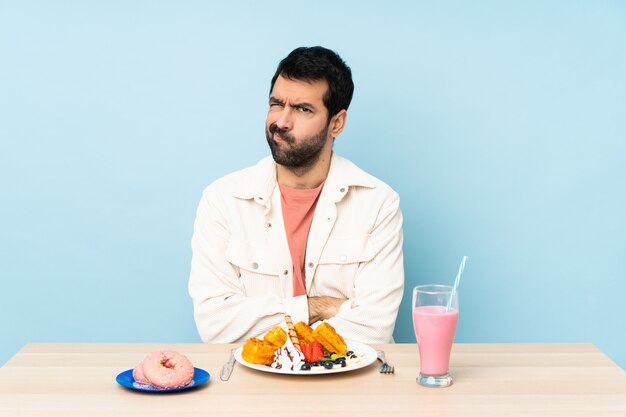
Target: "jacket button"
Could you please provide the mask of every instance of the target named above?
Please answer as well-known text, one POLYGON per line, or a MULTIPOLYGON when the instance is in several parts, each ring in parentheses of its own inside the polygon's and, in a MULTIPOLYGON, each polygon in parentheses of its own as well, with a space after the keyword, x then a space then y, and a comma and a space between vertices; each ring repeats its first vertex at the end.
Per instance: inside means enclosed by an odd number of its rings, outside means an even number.
POLYGON ((270 228, 272 227, 272 224, 271 223, 267 223, 267 227, 270 228))
POLYGON ((339 191, 342 193, 346 192, 345 191, 345 189, 343 186, 339 191))
POLYGON ((315 265, 311 262, 309 262, 308 265, 309 268, 313 268, 314 266, 315 265))
POLYGON ((345 262, 347 260, 347 256, 345 255, 341 255, 340 257, 340 261, 345 262))
POLYGON ((252 268, 256 270, 256 268, 257 270, 259 266, 257 262, 253 262, 252 264, 252 268))
POLYGON ((288 271, 286 268, 283 273, 284 275, 288 275, 288 271))

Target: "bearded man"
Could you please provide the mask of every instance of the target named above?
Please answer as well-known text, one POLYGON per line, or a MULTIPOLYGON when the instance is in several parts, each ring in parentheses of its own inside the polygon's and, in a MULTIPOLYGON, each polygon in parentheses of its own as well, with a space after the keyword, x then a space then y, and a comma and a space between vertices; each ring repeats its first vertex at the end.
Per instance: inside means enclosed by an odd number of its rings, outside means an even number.
POLYGON ((326 320, 346 339, 366 343, 391 343, 404 285, 402 221, 398 195, 389 186, 333 152, 333 142, 343 131, 354 88, 350 69, 337 53, 322 47, 303 47, 296 49, 280 62, 271 82, 265 133, 271 154, 256 165, 218 179, 205 189, 198 208, 192 241, 192 262, 189 286, 197 328, 203 341, 217 343, 243 342, 251 337, 260 337, 273 327, 282 323, 285 315, 291 315, 293 322, 304 321, 314 328, 326 320))

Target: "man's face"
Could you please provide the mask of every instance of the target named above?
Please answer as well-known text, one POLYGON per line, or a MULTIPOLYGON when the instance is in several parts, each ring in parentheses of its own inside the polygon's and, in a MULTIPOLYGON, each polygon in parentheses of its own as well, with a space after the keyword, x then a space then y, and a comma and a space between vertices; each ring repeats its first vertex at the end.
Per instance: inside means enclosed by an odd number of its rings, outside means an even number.
POLYGON ((299 80, 292 80, 279 76, 276 81, 272 90, 269 101, 269 109, 266 121, 266 138, 270 147, 275 162, 286 167, 299 168, 312 166, 318 159, 325 145, 332 139, 329 134, 328 112, 323 102, 323 97, 328 88, 327 81, 308 82, 299 80))

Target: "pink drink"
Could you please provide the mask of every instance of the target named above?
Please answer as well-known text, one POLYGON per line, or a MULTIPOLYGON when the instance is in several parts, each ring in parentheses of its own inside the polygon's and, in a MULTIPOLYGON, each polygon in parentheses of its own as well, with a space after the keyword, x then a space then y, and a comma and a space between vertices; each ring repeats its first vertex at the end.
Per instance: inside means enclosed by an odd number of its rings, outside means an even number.
POLYGON ((419 348, 420 356, 420 373, 424 375, 442 375, 447 374, 448 370, 450 354, 454 338, 458 316, 458 309, 451 309, 448 313, 445 306, 422 306, 414 308, 413 313, 414 328, 419 348))

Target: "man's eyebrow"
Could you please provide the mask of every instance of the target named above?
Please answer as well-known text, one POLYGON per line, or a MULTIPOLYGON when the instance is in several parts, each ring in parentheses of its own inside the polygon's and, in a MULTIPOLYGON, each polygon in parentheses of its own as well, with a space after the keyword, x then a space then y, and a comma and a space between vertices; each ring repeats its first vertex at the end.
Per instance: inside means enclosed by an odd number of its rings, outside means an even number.
MULTIPOLYGON (((313 110, 317 109, 314 105, 308 102, 292 102, 290 105, 293 107, 298 107, 307 108, 313 110)), ((277 104, 284 105, 285 103, 284 101, 280 99, 273 96, 270 96, 269 101, 270 104, 277 104)))
POLYGON ((296 102, 292 103, 293 108, 294 107, 300 107, 307 108, 312 110, 316 108, 313 104, 306 102, 299 102, 297 103, 296 102))

